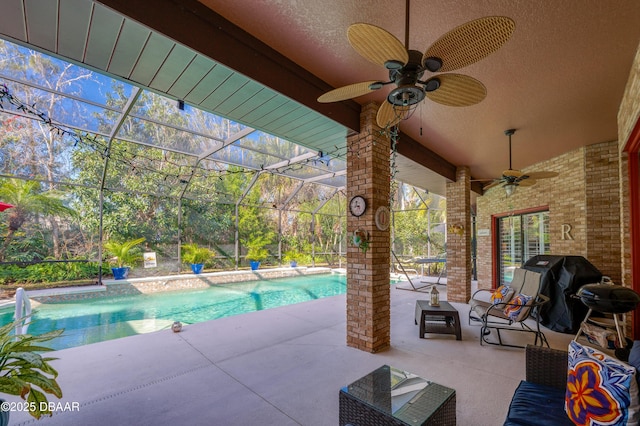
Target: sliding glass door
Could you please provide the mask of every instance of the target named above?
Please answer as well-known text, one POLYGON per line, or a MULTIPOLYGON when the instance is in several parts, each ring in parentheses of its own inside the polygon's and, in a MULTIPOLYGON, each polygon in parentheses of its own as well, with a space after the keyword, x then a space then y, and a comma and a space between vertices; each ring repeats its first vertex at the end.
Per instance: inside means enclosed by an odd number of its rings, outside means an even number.
POLYGON ((518 214, 498 218, 498 255, 499 285, 511 282, 514 269, 521 266, 532 257, 539 254, 548 254, 550 250, 549 243, 549 215, 548 211, 534 213, 518 214))

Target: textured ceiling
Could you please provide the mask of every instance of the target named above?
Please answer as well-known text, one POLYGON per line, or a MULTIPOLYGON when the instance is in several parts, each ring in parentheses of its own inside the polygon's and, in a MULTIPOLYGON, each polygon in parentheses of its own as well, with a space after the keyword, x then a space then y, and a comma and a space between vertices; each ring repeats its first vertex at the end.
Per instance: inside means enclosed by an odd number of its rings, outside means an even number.
MULTIPOLYGON (((346 33, 350 23, 365 22, 381 26, 405 42, 405 0, 382 1, 306 0, 157 0, 152 3, 128 0, 50 0, 7 0, 0 15, 0 36, 42 50, 172 96, 262 130, 325 151, 343 143, 347 129, 358 130, 353 101, 319 105, 314 99, 331 88, 367 80, 387 80, 387 71, 359 56, 348 43, 346 33)), ((491 56, 457 71, 482 81, 487 89, 487 98, 471 107, 451 107, 424 100, 410 119, 400 123, 401 132, 418 142, 406 141, 404 156, 417 162, 400 159, 398 177, 441 194, 444 180, 418 166, 425 157, 451 175, 451 165, 468 165, 474 178, 496 178, 509 164, 506 128, 519 129, 513 138, 513 168, 524 168, 584 145, 617 139, 617 111, 640 38, 640 1, 636 0, 470 0, 453 2, 445 0, 414 0, 411 4, 409 26, 409 48, 424 51, 444 33, 468 21, 484 16, 501 15, 514 19, 516 28, 511 40, 491 56), (418 152, 421 145, 436 154, 418 152)), ((356 99, 358 103, 383 100, 390 89, 388 85, 375 93, 356 99)))
MULTIPOLYGON (((508 140, 502 131, 508 128, 519 129, 513 137, 513 167, 522 168, 569 151, 580 146, 617 139, 616 116, 635 52, 640 41, 640 2, 636 0, 544 0, 540 1, 488 0, 449 1, 445 0, 413 1, 410 5, 409 48, 423 51, 446 32, 466 22, 483 16, 500 15, 512 17, 517 27, 510 41, 490 56, 457 72, 475 77, 486 85, 488 94, 484 101, 474 106, 458 108, 444 106, 425 100, 410 120, 401 123, 401 130, 455 165, 469 165, 475 178, 497 177, 508 165, 508 140)), ((201 0, 207 6, 335 87, 367 80, 386 79, 386 71, 362 58, 349 45, 346 34, 349 24, 365 21, 385 28, 405 43, 405 0, 347 2, 340 0, 237 0, 233 1, 201 0)), ((371 100, 382 101, 389 89, 384 88, 374 94, 356 99, 360 104, 371 100)))

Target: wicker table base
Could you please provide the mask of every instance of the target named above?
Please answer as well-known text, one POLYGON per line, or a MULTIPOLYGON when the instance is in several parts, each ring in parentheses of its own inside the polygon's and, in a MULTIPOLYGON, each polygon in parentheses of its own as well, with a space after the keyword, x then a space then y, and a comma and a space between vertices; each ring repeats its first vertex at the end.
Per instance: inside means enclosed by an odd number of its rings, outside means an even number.
POLYGON ((427 300, 417 300, 415 307, 415 323, 419 325, 419 337, 424 338, 425 333, 454 334, 457 340, 462 340, 461 326, 458 311, 451 304, 446 301, 441 301, 439 306, 431 306, 427 300))
POLYGON ((455 390, 423 379, 412 374, 385 365, 341 390, 339 396, 339 424, 343 426, 414 425, 426 425, 449 426, 456 424, 456 399, 455 390))

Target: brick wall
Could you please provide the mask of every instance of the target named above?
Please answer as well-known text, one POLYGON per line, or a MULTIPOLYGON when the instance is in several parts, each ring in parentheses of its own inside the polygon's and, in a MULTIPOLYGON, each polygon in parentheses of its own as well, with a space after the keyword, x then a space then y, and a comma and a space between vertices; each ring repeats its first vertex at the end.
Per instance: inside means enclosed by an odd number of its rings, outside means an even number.
POLYGON ((389 206, 390 180, 390 165, 389 160, 390 140, 379 133, 379 129, 375 124, 375 119, 378 108, 376 104, 369 104, 363 107, 361 115, 361 134, 347 138, 347 201, 356 195, 363 195, 368 205, 364 215, 356 218, 347 212, 347 227, 350 237, 356 228, 368 232, 370 239, 370 246, 366 253, 350 242, 347 252, 347 345, 372 353, 387 349, 390 345, 390 272, 389 268, 390 250, 390 230, 381 231, 375 226, 374 215, 378 206, 389 206))
POLYGON ((620 174, 618 150, 617 142, 601 143, 585 147, 585 161, 587 168, 587 172, 585 176, 586 184, 587 249, 588 259, 606 275, 611 276, 613 282, 620 284, 622 280, 622 267, 620 229, 620 200, 619 196, 620 174))
MULTIPOLYGON (((502 187, 495 187, 477 199, 477 229, 491 229, 492 216, 529 209, 548 208, 550 215, 550 246, 552 254, 584 256, 606 275, 611 276, 615 283, 621 281, 621 248, 619 240, 620 216, 616 199, 619 192, 619 164, 617 152, 617 142, 605 142, 581 148, 524 169, 524 171, 554 171, 559 173, 558 177, 539 180, 533 187, 519 187, 511 197, 507 198, 502 187), (563 226, 571 226, 570 239, 562 233, 563 226)), ((489 288, 492 284, 492 236, 480 236, 477 243, 478 287, 489 288)))
POLYGON ((619 195, 620 203, 620 220, 621 224, 620 228, 621 254, 621 272, 622 276, 620 282, 623 285, 632 287, 631 274, 631 245, 630 206, 628 172, 628 155, 623 152, 620 156, 620 191, 619 195))
POLYGON ((456 182, 447 183, 446 187, 447 209, 447 227, 462 225, 463 229, 460 235, 450 230, 447 235, 447 300, 455 302, 467 303, 471 295, 471 286, 472 270, 470 260, 471 256, 470 185, 470 173, 468 167, 458 167, 456 171, 456 182))

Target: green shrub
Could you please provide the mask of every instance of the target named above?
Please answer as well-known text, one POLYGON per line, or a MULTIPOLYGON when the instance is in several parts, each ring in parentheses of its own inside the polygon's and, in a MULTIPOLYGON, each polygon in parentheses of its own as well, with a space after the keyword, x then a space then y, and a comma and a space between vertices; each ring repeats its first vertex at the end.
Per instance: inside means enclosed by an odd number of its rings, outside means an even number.
POLYGON ((47 283, 63 281, 70 281, 94 279, 98 276, 99 266, 97 262, 44 262, 40 263, 30 264, 25 266, 18 264, 0 266, 0 285, 13 284, 47 283))
POLYGON ((213 252, 205 247, 200 247, 194 243, 188 244, 183 244, 181 248, 181 257, 183 262, 191 264, 203 264, 212 258, 213 252))
POLYGON ((136 246, 144 242, 146 238, 142 237, 137 239, 130 240, 123 242, 109 241, 104 243, 104 248, 113 258, 109 260, 112 264, 120 268, 127 266, 131 267, 142 260, 142 252, 140 248, 136 246))

